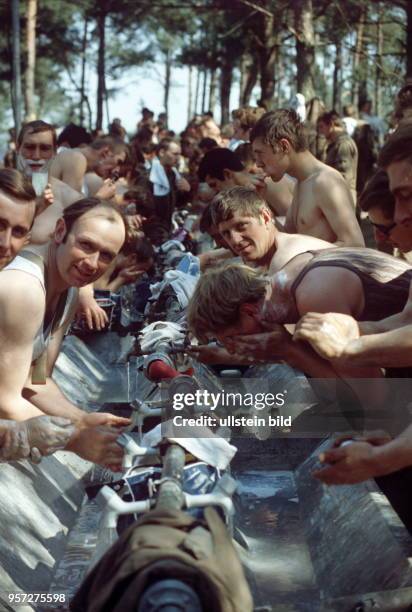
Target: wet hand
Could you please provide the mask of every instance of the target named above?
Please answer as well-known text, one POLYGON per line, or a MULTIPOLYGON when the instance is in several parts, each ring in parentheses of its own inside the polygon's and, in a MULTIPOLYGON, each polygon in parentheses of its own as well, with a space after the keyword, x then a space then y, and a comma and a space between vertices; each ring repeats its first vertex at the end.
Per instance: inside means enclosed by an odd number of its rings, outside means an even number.
POLYGON ((60 449, 64 449, 70 437, 74 434, 75 428, 73 422, 69 419, 61 417, 39 416, 27 420, 22 423, 27 429, 27 435, 30 447, 34 447, 38 449, 41 455, 45 456, 51 454, 60 449))
POLYGON ((235 336, 224 339, 224 344, 230 353, 235 353, 247 357, 254 362, 275 362, 287 359, 287 350, 290 345, 291 340, 291 336, 283 325, 275 324, 271 324, 270 331, 257 334, 235 336))
POLYGON ((343 447, 334 448, 325 451, 319 455, 319 461, 325 465, 325 467, 315 471, 311 474, 325 484, 353 484, 358 483, 378 475, 378 470, 375 463, 375 458, 376 454, 375 447, 370 443, 362 441, 354 441, 350 444, 343 447))
POLYGON ((309 342, 315 351, 322 357, 329 360, 338 359, 342 357, 345 349, 350 341, 358 339, 360 335, 357 321, 348 315, 337 313, 328 313, 324 314, 316 313, 306 313, 297 324, 293 338, 297 341, 301 340, 309 342))
POLYGON ((198 361, 202 363, 211 365, 216 364, 224 364, 226 359, 228 358, 228 354, 226 350, 220 347, 212 345, 200 345, 196 346, 192 346, 186 349, 188 354, 193 357, 198 361))

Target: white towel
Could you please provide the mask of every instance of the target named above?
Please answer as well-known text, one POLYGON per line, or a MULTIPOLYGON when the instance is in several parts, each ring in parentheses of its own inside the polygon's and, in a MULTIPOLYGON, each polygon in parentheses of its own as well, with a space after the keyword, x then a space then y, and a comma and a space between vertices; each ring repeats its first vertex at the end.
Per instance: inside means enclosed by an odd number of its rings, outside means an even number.
POLYGON ((182 326, 174 322, 158 321, 144 327, 139 337, 141 347, 144 352, 155 351, 158 349, 159 344, 164 344, 172 342, 183 342, 185 338, 185 332, 182 326))
MULTIPOLYGON (((158 158, 153 158, 152 165, 150 170, 149 179, 152 184, 153 182, 154 196, 159 196, 159 197, 168 195, 170 191, 170 184, 168 179, 164 168, 158 158)), ((181 179, 179 172, 174 168, 172 168, 177 180, 181 179)))
MULTIPOLYGON (((144 434, 141 445, 147 447, 157 447, 164 438, 181 446, 195 457, 218 469, 225 470, 230 463, 237 451, 237 448, 205 427, 197 427, 196 430, 204 437, 188 438, 176 438, 162 435, 162 428, 167 431, 168 422, 158 425, 151 431, 144 434)), ((171 422, 171 430, 174 426, 171 422)))

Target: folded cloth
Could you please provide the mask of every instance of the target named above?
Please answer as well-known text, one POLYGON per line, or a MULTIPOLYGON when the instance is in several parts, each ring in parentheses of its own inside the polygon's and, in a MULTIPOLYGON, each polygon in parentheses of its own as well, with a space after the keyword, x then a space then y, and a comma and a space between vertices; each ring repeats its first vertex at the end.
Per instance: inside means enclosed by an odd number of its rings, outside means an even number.
MULTIPOLYGON (((168 195, 170 192, 170 184, 164 168, 158 158, 154 158, 152 164, 149 175, 149 179, 153 186, 153 190, 154 196, 158 196, 160 197, 168 195)), ((181 177, 178 171, 174 167, 172 169, 178 181, 181 177)))
POLYGON ((169 343, 183 342, 185 338, 185 331, 182 325, 173 322, 165 321, 157 321, 146 326, 140 334, 139 339, 141 348, 143 352, 149 352, 156 351, 160 345, 166 345, 169 343))
POLYGON ((157 299, 163 290, 167 285, 171 285, 175 293, 181 308, 186 308, 194 292, 198 279, 197 275, 196 277, 178 270, 169 270, 164 275, 164 279, 161 281, 150 286, 153 299, 157 299))
MULTIPOLYGON (((229 443, 206 427, 197 427, 196 429, 202 437, 190 438, 178 438, 172 437, 173 434, 164 436, 164 432, 168 430, 168 422, 157 426, 143 436, 141 445, 148 447, 155 447, 160 445, 165 439, 177 444, 194 456, 209 465, 218 469, 223 470, 227 468, 237 451, 237 448, 229 443)), ((179 431, 184 429, 179 427, 179 431)))

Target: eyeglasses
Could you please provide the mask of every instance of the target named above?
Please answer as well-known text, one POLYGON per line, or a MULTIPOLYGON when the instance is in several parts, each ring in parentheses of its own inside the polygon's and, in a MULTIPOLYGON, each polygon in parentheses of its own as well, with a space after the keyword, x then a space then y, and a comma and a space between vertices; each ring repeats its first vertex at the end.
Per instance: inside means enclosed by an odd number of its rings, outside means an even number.
POLYGON ((390 224, 391 225, 386 225, 374 223, 370 221, 370 224, 376 229, 383 234, 383 235, 388 236, 395 227, 398 224, 394 223, 390 224))

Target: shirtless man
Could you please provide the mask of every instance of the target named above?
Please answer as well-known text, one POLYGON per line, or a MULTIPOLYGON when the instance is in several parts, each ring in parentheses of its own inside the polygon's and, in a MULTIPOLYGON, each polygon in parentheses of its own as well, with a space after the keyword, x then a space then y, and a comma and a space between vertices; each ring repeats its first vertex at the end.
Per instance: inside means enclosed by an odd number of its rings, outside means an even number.
MULTIPOLYGON (((20 132, 17 142, 17 166, 33 182, 38 173, 47 174, 56 154, 57 141, 55 127, 41 120, 26 123, 20 132)), ((36 216, 30 235, 30 243, 41 246, 50 240, 54 232, 57 220, 62 216, 65 208, 81 198, 82 194, 57 178, 49 177, 49 182, 53 195, 53 203, 49 205, 36 216)), ((80 291, 79 300, 79 309, 78 316, 85 319, 89 328, 103 329, 107 322, 107 316, 104 310, 99 307, 93 296, 93 287, 85 287, 80 291)), ((98 190, 97 197, 110 198, 115 193, 115 187, 111 184, 106 183, 98 190)))
POLYGON ((255 188, 260 194, 265 199, 275 215, 284 216, 291 205, 294 187, 294 182, 290 178, 285 176, 275 184, 270 178, 265 179, 263 174, 259 175, 253 172, 249 172, 234 152, 224 148, 216 148, 206 153, 200 163, 198 173, 201 182, 206 182, 210 188, 215 194, 224 189, 236 186, 244 186, 255 188))
MULTIPOLYGON (((0 270, 12 261, 27 242, 35 212, 35 193, 30 182, 18 171, 11 169, 0 170, 0 270)), ((39 461, 43 455, 47 455, 60 448, 64 448, 73 433, 73 426, 69 419, 58 417, 36 417, 22 422, 17 422, 13 420, 0 420, 0 460, 15 460, 29 457, 34 461, 39 461)))
POLYGON ((280 181, 286 172, 297 180, 291 205, 286 216, 285 232, 310 235, 333 243, 337 246, 364 246, 364 240, 354 212, 351 194, 345 181, 339 172, 316 159, 308 150, 304 126, 294 110, 282 109, 266 113, 257 123, 251 133, 251 141, 257 164, 275 182, 280 181))
POLYGON ((74 422, 76 429, 65 448, 87 459, 116 469, 120 467, 123 451, 116 442, 119 431, 113 428, 129 424, 129 420, 108 414, 96 413, 88 414, 73 405, 62 393, 51 376, 64 334, 76 308, 76 288, 92 283, 103 273, 120 250, 125 238, 125 226, 122 218, 113 206, 95 199, 84 199, 65 209, 63 217, 57 223, 54 238, 51 244, 21 252, 9 265, 0 272, 0 415, 4 418, 20 421, 45 414, 66 417, 74 422))
POLYGON ((79 149, 72 149, 63 151, 56 156, 51 164, 50 171, 50 176, 57 178, 67 184, 78 192, 84 192, 84 180, 86 172, 97 172, 99 175, 103 169, 105 174, 116 170, 125 161, 127 153, 127 145, 121 140, 115 139, 111 137, 105 137, 94 140, 91 144, 79 149))
MULTIPOLYGON (((291 365, 317 378, 327 378, 331 368, 343 372, 350 362, 343 368, 331 366, 326 361, 313 359, 315 352, 307 351, 303 343, 294 341, 283 325, 294 324, 307 312, 328 312, 332 310, 353 316, 359 321, 374 320, 397 313, 406 301, 412 274, 412 269, 407 263, 380 252, 364 248, 323 249, 317 253, 309 251, 296 256, 271 278, 262 276, 261 271, 244 266, 234 264, 210 271, 201 276, 189 306, 188 319, 190 327, 198 338, 216 337, 231 351, 254 360, 274 361, 285 360, 291 365)), ((363 376, 367 378, 380 373, 376 367, 367 372, 349 367, 347 377, 363 376)))
POLYGON ((277 229, 272 211, 259 193, 248 187, 234 187, 220 192, 211 203, 211 214, 214 224, 224 241, 235 255, 239 256, 246 264, 267 269, 271 274, 279 271, 286 263, 297 255, 306 251, 333 248, 334 244, 309 236, 281 232, 277 229))
MULTIPOLYGON (((349 316, 342 316, 338 311, 334 312, 332 308, 325 314, 310 313, 300 321, 296 331, 296 339, 309 341, 318 353, 328 359, 342 363, 369 364, 385 367, 401 367, 410 368, 412 364, 412 287, 408 298, 405 302, 403 310, 388 318, 379 317, 383 320, 368 320, 360 322, 349 316)), ((386 169, 389 179, 389 188, 395 199, 394 222, 405 230, 409 228, 409 245, 406 240, 407 236, 403 231, 403 247, 408 250, 412 250, 412 163, 411 159, 412 135, 412 123, 408 122, 397 129, 387 141, 381 151, 379 159, 380 166, 386 169)))

